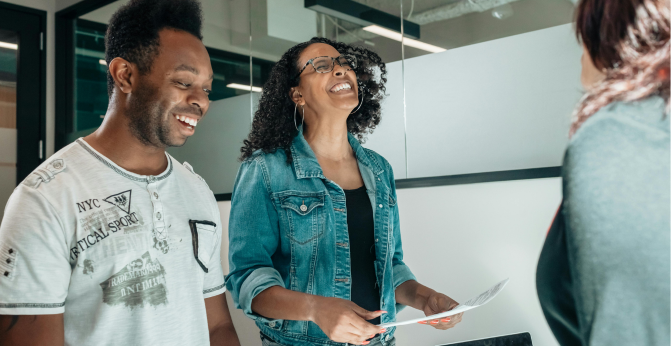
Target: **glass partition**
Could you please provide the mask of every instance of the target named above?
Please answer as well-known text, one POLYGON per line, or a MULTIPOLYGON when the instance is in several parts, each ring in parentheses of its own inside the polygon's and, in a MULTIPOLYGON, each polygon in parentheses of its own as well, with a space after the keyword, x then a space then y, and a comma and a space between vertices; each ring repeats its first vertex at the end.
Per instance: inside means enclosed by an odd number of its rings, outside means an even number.
POLYGON ((251 56, 251 44, 252 34, 250 22, 250 11, 254 6, 254 0, 203 0, 202 4, 204 12, 203 42, 208 49, 215 76, 209 111, 198 124, 195 134, 189 138, 184 146, 169 148, 168 152, 181 162, 188 162, 207 182, 211 190, 220 198, 226 199, 231 193, 239 165, 240 148, 251 127, 251 120, 262 88, 276 59, 274 55, 251 56))
POLYGON ((531 0, 474 1, 435 0, 426 1, 405 0, 404 15, 407 20, 421 26, 421 39, 406 41, 404 65, 408 178, 452 176, 561 166, 562 155, 566 144, 570 113, 582 94, 579 80, 581 50, 572 32, 573 2, 566 0, 543 1, 531 0))
POLYGON ((75 110, 73 122, 73 131, 68 137, 68 142, 73 142, 76 138, 90 134, 101 124, 107 109, 108 100, 106 80, 107 68, 105 60, 105 47, 104 43, 106 24, 85 20, 79 18, 76 22, 75 37, 75 110))
POLYGON ((5 30, 0 29, 0 142, 1 146, 0 153, 0 221, 4 214, 5 204, 16 187, 17 183, 17 78, 18 63, 19 39, 17 32, 5 30))
MULTIPOLYGON (((181 148, 170 148, 169 152, 181 161, 188 161, 208 182, 215 194, 225 199, 230 194, 239 163, 240 148, 250 129, 254 110, 273 65, 288 48, 317 36, 368 48, 378 53, 386 64, 387 82, 381 122, 364 144, 382 155, 391 163, 397 179, 445 176, 555 166, 560 165, 570 113, 581 92, 579 81, 580 48, 571 34, 573 3, 568 0, 541 1, 527 0, 478 1, 460 0, 340 0, 201 0, 204 11, 203 41, 209 52, 214 72, 210 111, 199 125, 195 135, 181 148)), ((75 82, 75 107, 69 141, 91 133, 99 126, 107 109, 106 70, 104 59, 104 35, 109 18, 126 0, 115 2, 82 16, 76 21, 75 82)))

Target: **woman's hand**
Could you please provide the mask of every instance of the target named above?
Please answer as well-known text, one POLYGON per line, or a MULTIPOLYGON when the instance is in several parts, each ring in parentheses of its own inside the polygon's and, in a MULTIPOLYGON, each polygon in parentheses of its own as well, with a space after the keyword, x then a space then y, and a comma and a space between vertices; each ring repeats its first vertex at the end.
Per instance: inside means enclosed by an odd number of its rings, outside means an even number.
POLYGON ((310 320, 318 325, 321 329, 332 341, 360 345, 366 345, 370 342, 366 340, 379 333, 385 332, 385 330, 366 321, 380 316, 387 311, 382 311, 370 312, 360 307, 351 301, 337 298, 322 297, 314 296, 315 301, 312 311, 310 320))
MULTIPOLYGON (((458 306, 458 303, 446 295, 434 291, 429 296, 422 310, 426 316, 429 316, 448 311, 458 306)), ((462 321, 463 312, 456 315, 446 317, 439 319, 418 322, 422 324, 427 324, 437 329, 444 330, 452 328, 458 323, 462 321)))
MULTIPOLYGON (((437 292, 421 284, 414 280, 408 280, 397 287, 395 294, 396 302, 405 305, 411 306, 422 311, 428 316, 451 310, 456 307, 458 303, 446 295, 437 292)), ((457 323, 461 322, 463 313, 458 314, 440 319, 418 322, 422 324, 428 324, 438 329, 445 330, 454 327, 457 323)))

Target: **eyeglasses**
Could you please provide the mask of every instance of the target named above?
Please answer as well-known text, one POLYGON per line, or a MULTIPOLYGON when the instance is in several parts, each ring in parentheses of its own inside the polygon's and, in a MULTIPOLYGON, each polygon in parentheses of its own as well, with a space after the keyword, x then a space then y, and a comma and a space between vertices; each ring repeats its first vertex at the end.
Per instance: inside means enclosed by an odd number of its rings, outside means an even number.
POLYGON ((300 71, 294 78, 294 79, 300 76, 302 72, 306 69, 308 65, 312 65, 317 73, 328 73, 333 71, 336 62, 342 67, 346 68, 348 70, 352 70, 356 68, 357 64, 356 57, 353 55, 347 54, 343 54, 336 58, 325 56, 316 57, 307 61, 307 62, 300 71))

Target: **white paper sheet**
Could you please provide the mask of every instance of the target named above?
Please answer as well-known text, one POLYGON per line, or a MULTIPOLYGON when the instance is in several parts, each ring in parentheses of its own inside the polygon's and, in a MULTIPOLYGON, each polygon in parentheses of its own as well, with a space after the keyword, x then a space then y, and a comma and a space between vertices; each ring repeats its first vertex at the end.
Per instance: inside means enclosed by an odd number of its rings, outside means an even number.
POLYGON ((506 285, 510 279, 505 279, 484 292, 449 311, 421 318, 409 320, 386 323, 379 325, 380 327, 385 328, 396 326, 406 325, 430 320, 438 319, 458 314, 465 311, 481 306, 492 300, 506 285))

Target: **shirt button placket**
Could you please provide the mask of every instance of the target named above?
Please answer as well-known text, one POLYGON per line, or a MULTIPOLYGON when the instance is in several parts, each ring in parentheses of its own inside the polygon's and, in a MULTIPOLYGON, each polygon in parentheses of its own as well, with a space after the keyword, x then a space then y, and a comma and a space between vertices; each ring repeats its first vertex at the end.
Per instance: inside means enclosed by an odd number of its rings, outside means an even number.
POLYGON ((147 176, 147 190, 151 198, 152 203, 153 207, 153 221, 154 225, 155 233, 157 240, 167 240, 167 233, 165 225, 165 216, 163 212, 162 205, 157 188, 156 177, 152 176, 147 176))

